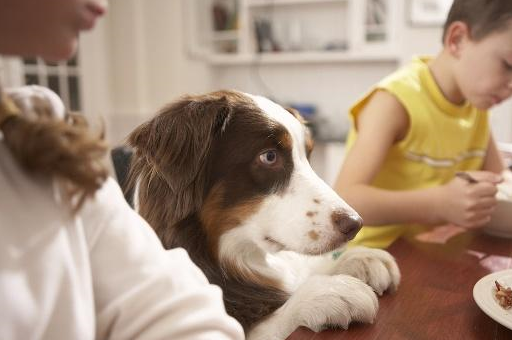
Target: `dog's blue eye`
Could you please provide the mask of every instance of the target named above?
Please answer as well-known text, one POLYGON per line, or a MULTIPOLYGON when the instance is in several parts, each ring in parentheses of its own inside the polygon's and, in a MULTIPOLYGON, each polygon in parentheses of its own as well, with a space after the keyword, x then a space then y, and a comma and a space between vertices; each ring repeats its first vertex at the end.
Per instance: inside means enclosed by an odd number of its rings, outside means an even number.
POLYGON ((270 150, 260 154, 259 158, 262 163, 268 165, 272 165, 276 162, 277 158, 277 154, 275 150, 270 150))

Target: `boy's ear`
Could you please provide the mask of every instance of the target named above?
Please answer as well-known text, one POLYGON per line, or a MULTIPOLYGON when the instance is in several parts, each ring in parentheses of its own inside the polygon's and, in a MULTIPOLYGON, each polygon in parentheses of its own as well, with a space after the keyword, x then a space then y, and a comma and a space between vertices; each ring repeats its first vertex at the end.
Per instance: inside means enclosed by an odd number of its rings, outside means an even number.
POLYGON ((444 42, 445 46, 452 55, 457 58, 460 56, 460 53, 463 48, 465 43, 471 40, 471 34, 469 26, 465 23, 461 21, 453 21, 447 29, 445 36, 444 42))
POLYGON ((144 159, 151 172, 164 179, 176 201, 176 206, 177 219, 183 218, 201 206, 204 192, 204 186, 206 177, 204 173, 211 144, 217 134, 222 133, 232 114, 232 108, 225 96, 218 97, 204 96, 193 97, 189 96, 169 105, 160 111, 155 118, 140 126, 131 133, 127 141, 135 150, 135 155, 139 160, 144 159))

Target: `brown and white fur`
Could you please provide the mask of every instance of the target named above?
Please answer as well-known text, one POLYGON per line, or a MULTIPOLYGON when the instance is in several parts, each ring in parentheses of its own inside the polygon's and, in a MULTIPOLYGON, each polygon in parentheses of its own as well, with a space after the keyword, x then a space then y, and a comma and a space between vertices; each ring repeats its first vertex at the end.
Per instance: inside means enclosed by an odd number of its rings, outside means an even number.
POLYGON ((315 331, 331 326, 347 328, 351 321, 373 322, 378 308, 376 294, 396 289, 401 276, 394 259, 385 251, 360 247, 344 251, 336 260, 325 254, 343 245, 355 235, 362 225, 358 214, 314 173, 307 159, 313 145, 306 128, 296 114, 263 97, 232 91, 221 91, 199 96, 187 96, 163 108, 155 118, 137 128, 128 139, 135 152, 130 175, 136 187, 136 207, 156 231, 166 248, 184 247, 211 282, 222 287, 227 311, 243 325, 249 339, 284 339, 299 326, 305 326, 315 331))

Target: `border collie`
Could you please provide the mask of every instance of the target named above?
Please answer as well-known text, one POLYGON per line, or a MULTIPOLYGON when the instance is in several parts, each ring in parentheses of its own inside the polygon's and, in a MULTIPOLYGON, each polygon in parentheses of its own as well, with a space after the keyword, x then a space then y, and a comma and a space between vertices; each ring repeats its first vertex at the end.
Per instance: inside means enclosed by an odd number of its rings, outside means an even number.
POLYGON ((372 323, 378 310, 377 294, 396 290, 400 279, 400 273, 393 257, 385 251, 360 247, 346 250, 336 259, 329 252, 342 246, 356 235, 363 223, 357 213, 314 173, 308 161, 313 144, 305 125, 296 112, 286 109, 266 98, 233 91, 220 91, 198 96, 187 96, 163 108, 156 117, 135 129, 129 137, 129 144, 135 149, 131 167, 131 178, 136 190, 135 205, 140 214, 152 225, 166 248, 184 247, 211 282, 222 287, 227 311, 243 325, 248 339, 284 339, 298 327, 303 325, 317 332, 329 326, 347 328, 351 321, 372 323))

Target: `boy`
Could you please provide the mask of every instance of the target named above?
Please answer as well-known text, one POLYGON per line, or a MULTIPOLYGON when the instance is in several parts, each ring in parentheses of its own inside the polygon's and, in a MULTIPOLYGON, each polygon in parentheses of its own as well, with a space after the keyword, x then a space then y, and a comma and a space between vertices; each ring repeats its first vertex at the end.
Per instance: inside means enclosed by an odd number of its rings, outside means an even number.
POLYGON ((481 227, 488 223, 496 202, 497 184, 502 180, 499 174, 505 167, 488 126, 488 109, 506 99, 512 94, 512 0, 455 0, 448 15, 443 34, 443 50, 434 58, 416 58, 409 64, 378 83, 376 87, 350 110, 353 126, 346 145, 349 151, 336 183, 336 190, 363 218, 366 225, 353 242, 373 247, 386 247, 415 224, 432 225, 450 223, 469 228, 481 227), (454 176, 461 171, 467 171, 476 182, 454 176))

